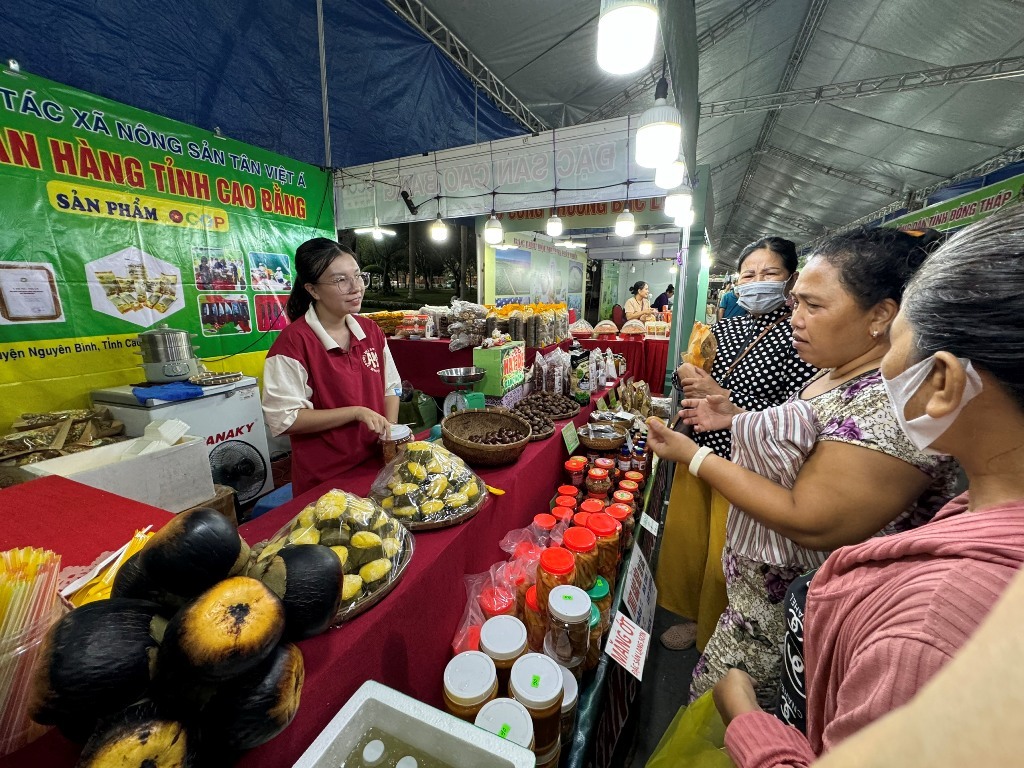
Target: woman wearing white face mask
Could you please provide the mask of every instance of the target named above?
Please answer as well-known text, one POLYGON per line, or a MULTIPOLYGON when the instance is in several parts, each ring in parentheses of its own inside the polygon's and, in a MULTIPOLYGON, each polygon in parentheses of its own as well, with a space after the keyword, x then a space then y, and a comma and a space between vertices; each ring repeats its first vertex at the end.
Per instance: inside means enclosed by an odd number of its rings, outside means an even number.
MULTIPOLYGON (((745 246, 738 259, 740 301, 750 313, 727 319, 712 327, 718 347, 710 374, 684 363, 673 377, 676 387, 688 398, 719 396, 746 410, 760 410, 782 403, 816 372, 816 368, 800 359, 793 346, 787 295, 797 276, 798 258, 794 242, 778 237, 767 237, 745 246)), ((684 467, 677 467, 662 537, 660 565, 657 575, 659 605, 692 621, 673 626, 662 635, 662 644, 671 649, 684 649, 695 643, 702 651, 727 603, 721 556, 725 538, 727 499, 702 481, 689 475, 684 467)), ((728 459, 731 454, 731 436, 728 430, 702 432, 695 437, 697 445, 710 447, 719 457, 728 459)))
POLYGON ((648 443, 658 455, 679 462, 722 493, 730 502, 723 562, 729 604, 694 671, 691 696, 706 692, 732 667, 742 667, 757 679, 757 695, 764 707, 776 703, 784 626, 801 621, 801 614, 786 615, 785 592, 796 577, 822 564, 831 549, 863 541, 874 534, 896 532, 925 522, 954 494, 955 462, 923 454, 909 442, 895 418, 877 368, 889 347, 888 330, 897 313, 904 285, 926 255, 921 239, 896 230, 874 229, 831 238, 810 258, 794 288, 793 339, 800 356, 823 370, 785 404, 755 413, 744 412, 723 398, 683 401, 685 419, 699 430, 732 426, 733 440, 732 462, 717 456, 659 423, 651 423, 648 443))
POLYGON ((805 669, 802 678, 807 690, 807 737, 758 709, 748 679, 736 670, 716 688, 716 701, 727 722, 726 745, 739 766, 802 766, 877 718, 908 701, 959 650, 1024 563, 1024 207, 1018 205, 958 233, 930 257, 908 288, 902 310, 892 328, 892 345, 880 368, 896 414, 916 448, 956 456, 968 476, 971 490, 950 502, 928 525, 902 534, 843 549, 833 554, 814 576, 806 598, 805 669))

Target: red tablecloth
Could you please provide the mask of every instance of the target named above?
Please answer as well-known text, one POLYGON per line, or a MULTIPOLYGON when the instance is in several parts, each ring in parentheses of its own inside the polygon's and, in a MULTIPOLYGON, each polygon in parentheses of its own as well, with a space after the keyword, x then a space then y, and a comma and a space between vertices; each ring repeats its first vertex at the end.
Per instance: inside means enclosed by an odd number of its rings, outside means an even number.
MULTIPOLYGON (((433 397, 445 397, 453 388, 441 382, 436 371, 456 367, 469 367, 473 365, 473 348, 466 348, 452 352, 448 349, 449 339, 430 339, 413 340, 388 338, 388 345, 401 378, 410 382, 417 389, 433 397)), ((547 354, 557 347, 568 349, 572 341, 567 339, 559 344, 538 349, 530 348, 526 349, 525 364, 527 368, 531 367, 538 351, 547 354)))
MULTIPOLYGON (((294 722, 271 742, 242 756, 240 766, 291 766, 353 693, 366 680, 373 679, 435 706, 441 706, 442 673, 451 655, 450 645, 464 608, 463 575, 481 572, 504 556, 497 544, 508 530, 525 526, 537 512, 547 511, 549 499, 562 479, 566 449, 558 432, 553 438, 529 444, 517 464, 479 472, 487 484, 505 491, 503 496, 493 496, 474 518, 454 528, 423 532, 415 536, 415 553, 399 585, 380 605, 341 627, 300 643, 304 658, 306 676, 300 708, 294 722)), ((239 528, 250 545, 272 535, 307 504, 334 486, 364 495, 381 467, 369 462, 239 528)), ((0 759, 0 766, 73 766, 78 750, 54 731, 7 759, 0 759)), ((146 519, 133 517, 120 523, 117 535, 102 533, 103 525, 75 525, 81 540, 74 547, 85 552, 111 546, 96 540, 124 543, 138 525, 152 523, 159 515, 146 519)), ((58 516, 80 507, 76 495, 73 508, 65 497, 60 504, 33 505, 37 521, 12 529, 5 524, 5 542, 30 543, 20 532, 62 527, 58 516)), ((593 407, 584 407, 573 422, 582 426, 593 407)), ((19 515, 4 515, 17 522, 28 516, 22 503, 19 515)))
POLYGON ((650 387, 652 396, 663 396, 665 380, 668 370, 668 360, 669 340, 665 338, 649 338, 644 341, 645 352, 644 373, 639 378, 647 382, 650 387))

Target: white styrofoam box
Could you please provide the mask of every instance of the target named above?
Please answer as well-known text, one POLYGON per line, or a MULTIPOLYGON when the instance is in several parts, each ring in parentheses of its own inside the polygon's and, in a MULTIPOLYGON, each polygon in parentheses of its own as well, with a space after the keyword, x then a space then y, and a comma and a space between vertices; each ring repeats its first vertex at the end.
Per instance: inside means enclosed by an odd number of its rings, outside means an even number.
POLYGON ((375 727, 456 768, 534 768, 537 759, 533 752, 374 681, 368 681, 362 685, 297 761, 292 768, 335 768, 340 765, 369 729, 375 727))
POLYGON ((123 456, 134 447, 136 440, 125 441, 28 465, 24 469, 36 475, 59 475, 80 483, 176 513, 183 511, 213 498, 215 493, 208 453, 204 439, 187 435, 177 444, 153 453, 147 453, 123 460, 123 456))
POLYGON ((159 440, 171 445, 175 444, 188 433, 189 425, 179 419, 165 419, 151 422, 145 426, 144 436, 152 440, 159 440))

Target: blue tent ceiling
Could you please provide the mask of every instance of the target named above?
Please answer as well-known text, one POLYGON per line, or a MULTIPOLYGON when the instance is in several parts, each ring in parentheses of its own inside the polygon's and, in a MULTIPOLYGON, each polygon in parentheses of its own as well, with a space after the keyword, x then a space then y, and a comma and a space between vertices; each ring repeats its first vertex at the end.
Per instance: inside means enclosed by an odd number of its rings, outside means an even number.
MULTIPOLYGON (((5 3, 0 15, 0 57, 17 59, 26 71, 209 130, 219 126, 225 135, 319 166, 324 159, 315 0, 275 3, 252 0, 218 3, 189 0, 173 3, 144 3, 137 0, 35 0, 29 3, 5 3)), ((328 0, 325 4, 325 28, 330 96, 332 163, 336 166, 354 165, 520 134, 524 130, 480 93, 442 52, 393 13, 383 0, 328 0)))

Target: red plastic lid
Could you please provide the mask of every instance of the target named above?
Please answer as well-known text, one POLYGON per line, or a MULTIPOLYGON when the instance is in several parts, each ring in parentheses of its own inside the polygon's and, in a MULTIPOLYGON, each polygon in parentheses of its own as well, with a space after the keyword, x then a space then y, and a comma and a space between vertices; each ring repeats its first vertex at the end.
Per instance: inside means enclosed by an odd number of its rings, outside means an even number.
POLYGON ((559 521, 570 522, 575 512, 573 508, 558 506, 552 509, 551 515, 559 521))
POLYGON ((626 481, 635 482, 638 484, 644 479, 643 473, 635 470, 632 470, 625 473, 626 481))
POLYGON ((571 485, 562 485, 557 488, 557 492, 559 496, 566 496, 575 498, 578 494, 578 490, 575 486, 571 485))
POLYGON ((596 468, 589 470, 588 475, 595 479, 606 479, 608 476, 608 471, 605 469, 596 468))
POLYGON ((538 559, 543 549, 530 541, 524 540, 517 545, 514 551, 513 558, 517 560, 522 559, 530 559, 534 560, 538 559))
POLYGON ((614 502, 630 505, 634 500, 634 496, 631 492, 624 490, 618 490, 612 493, 614 502))
POLYGON ((481 608, 487 613, 494 615, 507 613, 511 609, 515 602, 515 596, 508 592, 491 587, 487 587, 481 592, 478 598, 478 602, 481 608))
POLYGON ((587 461, 585 457, 573 457, 565 462, 565 468, 570 471, 578 471, 584 467, 585 467, 587 461))
POLYGON ((626 520, 631 514, 629 507, 623 504, 612 504, 606 508, 605 513, 620 522, 626 520))
POLYGON ((553 575, 564 575, 573 571, 575 566, 575 560, 573 554, 568 550, 561 547, 549 547, 541 556, 540 565, 544 570, 553 575))
POLYGON ((558 507, 565 507, 574 509, 578 500, 573 496, 559 495, 555 500, 555 505, 558 507))
POLYGON ((542 513, 535 516, 533 521, 536 526, 542 530, 549 531, 553 529, 557 521, 553 515, 545 513, 542 513))
POLYGON ((600 513, 604 511, 605 505, 599 499, 590 499, 588 498, 581 503, 579 507, 580 511, 592 514, 600 513))
POLYGON ((577 527, 571 527, 563 534, 563 546, 567 549, 574 552, 591 552, 596 546, 596 536, 592 531, 585 528, 577 527))
POLYGON ((587 527, 592 531, 600 538, 606 538, 615 534, 616 530, 620 527, 618 522, 610 515, 606 513, 592 514, 588 520, 587 527))
POLYGON ((579 512, 573 516, 573 525, 585 528, 589 517, 591 513, 587 512, 579 512))
POLYGON ((526 605, 532 610, 536 612, 540 610, 537 598, 537 590, 536 585, 529 587, 526 593, 525 598, 526 605))
POLYGON ((605 458, 600 458, 595 460, 595 466, 602 469, 609 470, 613 469, 615 466, 614 460, 605 458))
POLYGON ((619 485, 619 489, 626 492, 635 493, 639 490, 639 485, 635 482, 629 479, 620 481, 619 485))

